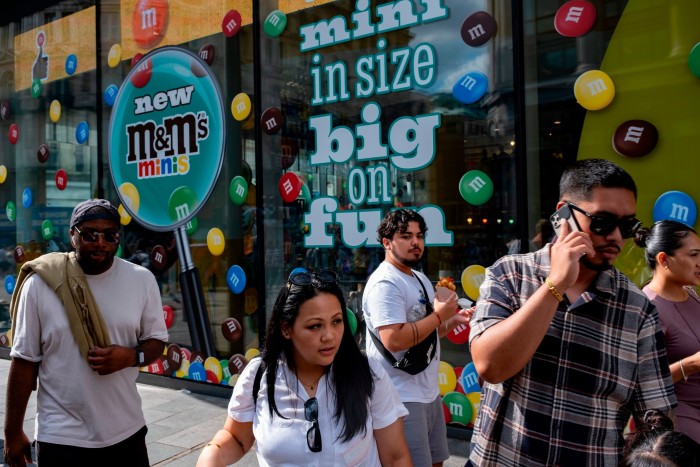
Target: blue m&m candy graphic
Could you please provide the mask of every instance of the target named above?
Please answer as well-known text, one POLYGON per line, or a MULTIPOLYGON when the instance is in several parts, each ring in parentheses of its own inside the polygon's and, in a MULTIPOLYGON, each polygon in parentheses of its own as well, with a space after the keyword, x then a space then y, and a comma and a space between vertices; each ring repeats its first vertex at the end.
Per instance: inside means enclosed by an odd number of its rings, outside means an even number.
POLYGON ((22 206, 25 208, 30 208, 33 202, 33 193, 30 187, 25 187, 22 193, 22 206))
POLYGON ((206 371, 202 363, 194 362, 189 365, 188 371, 188 378, 192 380, 199 381, 206 381, 207 378, 206 371))
POLYGON ((245 273, 241 267, 237 265, 232 265, 229 269, 227 273, 227 284, 230 290, 235 294, 240 294, 245 289, 246 283, 246 277, 245 273))
POLYGON ((77 58, 75 54, 71 54, 66 57, 65 66, 65 70, 68 75, 73 75, 75 72, 77 68, 77 58))
POLYGON ((76 140, 79 144, 83 144, 87 141, 89 134, 89 127, 87 121, 81 121, 76 128, 76 140))
POLYGON ((653 213, 653 219, 655 223, 662 220, 671 220, 683 223, 691 227, 694 227, 697 217, 697 207, 695 201, 686 193, 679 191, 670 191, 661 195, 654 204, 653 213))
POLYGON ((16 279, 12 275, 8 275, 5 279, 4 284, 6 292, 11 295, 13 292, 15 288, 16 283, 16 279))
POLYGON ((112 107, 115 101, 118 92, 118 88, 115 84, 110 84, 105 90, 103 94, 103 98, 106 105, 112 107))
POLYGON ((467 365, 463 368, 461 375, 461 383, 462 387, 467 394, 471 392, 479 392, 481 389, 479 385, 478 375, 473 362, 472 362, 467 365))
POLYGON ((480 72, 476 71, 471 71, 462 76, 453 86, 453 96, 459 101, 465 104, 471 104, 481 99, 488 90, 488 80, 487 76, 480 72))

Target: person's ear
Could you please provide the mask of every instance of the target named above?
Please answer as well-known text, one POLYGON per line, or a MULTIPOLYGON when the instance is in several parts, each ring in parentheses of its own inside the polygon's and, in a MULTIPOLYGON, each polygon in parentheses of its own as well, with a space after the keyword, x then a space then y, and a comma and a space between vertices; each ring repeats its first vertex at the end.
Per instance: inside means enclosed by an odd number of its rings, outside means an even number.
POLYGON ((659 252, 656 256, 656 260, 657 264, 665 268, 668 268, 668 255, 664 252, 659 252))
POLYGON ((385 250, 391 250, 390 244, 390 240, 387 238, 382 238, 382 244, 385 250))
POLYGON ((287 339, 290 339, 290 334, 288 326, 283 326, 281 329, 282 336, 287 339))

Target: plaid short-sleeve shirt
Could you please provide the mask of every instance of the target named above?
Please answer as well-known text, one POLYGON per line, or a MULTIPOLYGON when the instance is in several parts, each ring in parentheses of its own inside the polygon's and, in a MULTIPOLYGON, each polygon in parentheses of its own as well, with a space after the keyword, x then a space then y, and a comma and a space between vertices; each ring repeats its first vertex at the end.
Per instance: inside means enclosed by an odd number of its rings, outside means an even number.
MULTIPOLYGON (((530 362, 516 375, 500 384, 484 384, 481 396, 481 409, 475 423, 470 460, 476 466, 560 465, 565 466, 618 466, 623 446, 623 431, 631 414, 643 414, 647 409, 671 410, 676 403, 657 312, 641 291, 616 269, 599 273, 598 278, 575 303, 561 302, 546 335, 530 362)), ((486 278, 481 287, 477 309, 471 321, 470 343, 489 328, 517 312, 543 283, 550 270, 549 245, 535 253, 506 256, 487 269, 486 278)))

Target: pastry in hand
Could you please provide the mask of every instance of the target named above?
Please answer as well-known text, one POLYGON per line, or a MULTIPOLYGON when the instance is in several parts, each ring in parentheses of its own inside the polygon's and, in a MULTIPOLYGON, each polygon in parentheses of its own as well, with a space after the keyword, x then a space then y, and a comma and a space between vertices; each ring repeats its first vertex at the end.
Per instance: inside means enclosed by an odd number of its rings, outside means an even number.
POLYGON ((437 298, 441 301, 445 301, 449 298, 452 293, 456 291, 456 287, 454 283, 454 279, 450 277, 443 277, 441 276, 438 281, 436 285, 436 294, 437 298))

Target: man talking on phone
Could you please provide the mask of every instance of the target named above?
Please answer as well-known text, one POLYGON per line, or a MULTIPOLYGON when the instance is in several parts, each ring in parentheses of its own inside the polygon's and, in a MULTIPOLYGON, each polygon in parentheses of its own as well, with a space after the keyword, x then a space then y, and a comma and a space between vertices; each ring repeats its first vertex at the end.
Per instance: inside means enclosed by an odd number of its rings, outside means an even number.
POLYGON ((612 265, 627 239, 632 238, 641 223, 635 218, 636 186, 630 175, 614 163, 599 159, 577 161, 563 173, 560 183, 560 199, 555 209, 567 207, 580 231, 574 231, 568 221, 561 222, 561 229, 555 241, 532 253, 506 256, 487 269, 476 311, 471 321, 470 348, 477 372, 484 381, 481 397, 481 407, 474 428, 469 465, 484 466, 560 465, 571 466, 618 466, 623 451, 623 431, 631 416, 641 419, 647 409, 658 409, 671 415, 676 403, 657 312, 638 288, 612 265))

